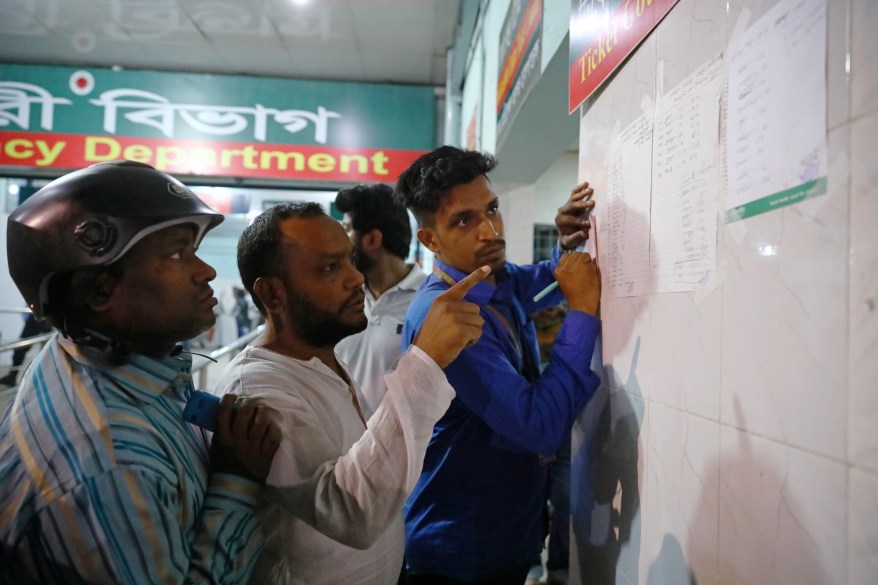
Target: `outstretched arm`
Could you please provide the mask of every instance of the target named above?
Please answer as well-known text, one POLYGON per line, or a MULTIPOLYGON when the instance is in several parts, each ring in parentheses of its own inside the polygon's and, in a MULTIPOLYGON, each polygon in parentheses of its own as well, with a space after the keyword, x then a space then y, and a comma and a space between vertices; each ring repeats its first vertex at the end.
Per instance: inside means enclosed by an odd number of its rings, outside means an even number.
MULTIPOLYGON (((285 435, 274 467, 268 479, 267 493, 271 501, 287 510, 325 535, 348 546, 363 549, 368 548, 400 514, 404 503, 420 475, 425 451, 435 423, 446 411, 455 394, 443 373, 429 357, 417 348, 412 348, 399 359, 394 370, 386 374, 387 392, 360 439, 343 454, 326 433, 326 424, 307 401, 278 395, 276 389, 248 387, 276 405, 283 415, 285 435)), ((290 384, 290 380, 282 378, 267 381, 273 385, 290 384)))
POLYGON ((438 297, 430 308, 423 329, 414 346, 399 359, 394 369, 385 374, 387 392, 362 437, 345 453, 340 453, 326 431, 326 420, 305 397, 296 395, 289 378, 269 362, 254 362, 245 373, 234 377, 224 391, 258 396, 282 413, 284 438, 268 480, 268 492, 272 500, 329 537, 351 547, 367 549, 400 514, 404 503, 420 476, 425 452, 434 425, 445 412, 455 394, 440 367, 452 361, 464 347, 472 345, 480 338, 483 320, 476 305, 462 300, 467 292, 491 272, 484 266, 438 297))

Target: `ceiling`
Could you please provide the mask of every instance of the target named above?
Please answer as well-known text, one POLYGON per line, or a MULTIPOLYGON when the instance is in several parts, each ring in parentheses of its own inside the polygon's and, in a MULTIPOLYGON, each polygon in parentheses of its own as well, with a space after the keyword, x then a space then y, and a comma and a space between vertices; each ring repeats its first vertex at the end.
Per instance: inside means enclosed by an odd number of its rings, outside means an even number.
POLYGON ((272 76, 278 77, 445 86, 447 52, 455 37, 460 0, 0 0, 0 62, 109 67, 272 76))

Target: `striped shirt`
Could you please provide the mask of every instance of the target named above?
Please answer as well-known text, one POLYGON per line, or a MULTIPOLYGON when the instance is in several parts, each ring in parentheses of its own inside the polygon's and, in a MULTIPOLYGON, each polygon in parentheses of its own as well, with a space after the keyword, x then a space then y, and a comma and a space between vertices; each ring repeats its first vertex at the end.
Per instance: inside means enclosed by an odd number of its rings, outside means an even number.
POLYGON ((201 430, 182 421, 181 410, 193 389, 190 357, 185 355, 158 360, 135 354, 123 365, 110 365, 99 351, 78 345, 55 335, 26 372, 17 395, 0 422, 0 583, 239 583, 247 580, 263 543, 258 521, 252 513, 259 485, 236 476, 209 472, 208 444, 201 430))

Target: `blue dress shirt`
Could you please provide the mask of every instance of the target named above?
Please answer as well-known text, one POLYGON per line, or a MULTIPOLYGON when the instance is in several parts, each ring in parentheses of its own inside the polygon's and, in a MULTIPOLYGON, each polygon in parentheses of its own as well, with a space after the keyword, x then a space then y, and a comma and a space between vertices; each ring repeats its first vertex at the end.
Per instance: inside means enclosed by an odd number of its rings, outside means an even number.
MULTIPOLYGON (((547 470, 543 456, 553 455, 568 437, 575 418, 601 382, 589 367, 600 323, 595 317, 573 309, 567 314, 554 345, 551 363, 540 373, 535 327, 527 315, 563 301, 560 289, 535 304, 532 298, 554 280, 553 274, 561 253, 556 247, 551 260, 523 267, 507 263, 505 273, 496 274, 496 285, 480 282, 464 298, 479 305, 485 323, 479 343, 463 351, 444 371, 457 394, 445 416, 435 426, 420 479, 405 506, 406 528, 406 560, 412 574, 441 574, 463 581, 484 579, 518 567, 527 566, 542 547, 542 517, 547 494, 547 470)), ((435 259, 435 272, 424 282, 409 308, 403 333, 403 347, 409 346, 423 322, 434 298, 467 275, 435 259)))

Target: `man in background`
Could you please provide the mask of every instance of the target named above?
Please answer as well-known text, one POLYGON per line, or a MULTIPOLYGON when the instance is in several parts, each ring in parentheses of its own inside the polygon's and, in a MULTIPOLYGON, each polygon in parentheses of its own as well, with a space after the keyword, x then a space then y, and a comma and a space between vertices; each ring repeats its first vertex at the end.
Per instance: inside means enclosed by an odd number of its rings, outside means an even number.
POLYGON ((61 334, 51 338, 27 371, 0 427, 0 582, 17 584, 184 583, 241 583, 247 580, 264 541, 253 508, 280 441, 280 432, 265 406, 229 395, 219 405, 216 432, 209 448, 204 432, 184 421, 181 410, 193 392, 190 357, 176 344, 213 326, 217 301, 209 284, 217 272, 195 255, 204 234, 223 220, 179 181, 144 164, 127 161, 97 164, 51 182, 14 211, 8 219, 8 258, 11 276, 35 317, 48 319, 61 334))
POLYGON ((249 305, 247 298, 246 291, 233 285, 232 290, 234 298, 234 305, 232 310, 232 314, 236 321, 237 335, 239 338, 247 334, 251 329, 251 323, 249 315, 249 305))
POLYGON ((368 184, 340 190, 335 201, 336 208, 345 214, 341 224, 356 248, 355 266, 364 275, 365 313, 368 323, 366 330, 343 339, 336 346, 336 355, 348 366, 359 389, 360 404, 367 419, 375 412, 385 393, 384 375, 401 355, 402 330, 406 311, 417 289, 426 277, 416 264, 406 264, 411 240, 411 226, 408 213, 404 206, 394 200, 392 187, 384 184, 368 184))

